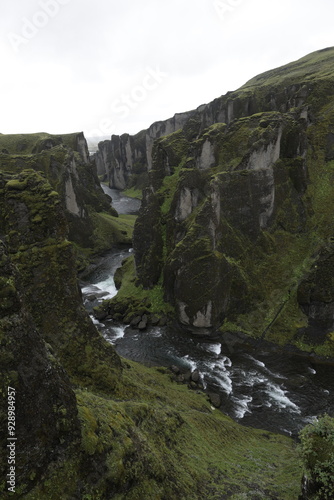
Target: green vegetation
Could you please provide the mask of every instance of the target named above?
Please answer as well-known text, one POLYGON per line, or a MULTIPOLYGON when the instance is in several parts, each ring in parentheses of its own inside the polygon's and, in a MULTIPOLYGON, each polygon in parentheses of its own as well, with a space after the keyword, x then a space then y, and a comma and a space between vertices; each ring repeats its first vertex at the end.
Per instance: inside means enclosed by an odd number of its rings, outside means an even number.
POLYGON ((124 195, 129 197, 138 199, 142 199, 142 190, 134 187, 122 191, 122 193, 124 195))
POLYGON ((180 174, 180 168, 176 168, 173 174, 164 178, 163 183, 159 191, 159 194, 164 200, 161 206, 161 212, 163 216, 168 214, 171 206, 172 201, 178 185, 180 174))
POLYGON ((329 47, 329 48, 314 52, 296 61, 275 69, 263 73, 248 81, 240 90, 246 89, 250 89, 254 90, 254 87, 268 87, 287 86, 290 84, 304 83, 318 82, 318 80, 325 79, 331 80, 332 78, 334 65, 334 47, 329 47))
POLYGON ((134 224, 135 224, 136 216, 132 215, 120 215, 116 217, 104 212, 100 213, 93 213, 91 217, 94 225, 94 232, 93 236, 94 242, 94 253, 98 252, 102 252, 106 249, 111 248, 116 244, 131 244, 132 240, 134 224))
POLYGON ((122 262, 122 267, 116 272, 115 281, 119 288, 117 295, 112 299, 103 301, 102 305, 95 309, 96 314, 107 312, 116 320, 122 321, 128 325, 134 317, 145 314, 154 316, 158 319, 159 318, 171 317, 175 314, 171 304, 165 301, 163 288, 160 282, 150 289, 146 289, 138 283, 135 267, 134 257, 130 256, 122 262))
POLYGON ((198 394, 182 385, 173 384, 163 369, 147 368, 132 362, 126 362, 122 378, 111 400, 81 389, 76 392, 82 433, 80 448, 65 463, 53 464, 45 473, 43 484, 36 487, 26 496, 27 500, 55 499, 76 494, 79 483, 81 498, 103 499, 109 496, 116 499, 198 499, 215 499, 227 494, 229 498, 266 498, 275 497, 288 500, 297 498, 300 488, 301 471, 294 443, 288 438, 240 426, 217 410, 213 411, 204 394, 198 394))
MULTIPOLYGON (((100 336, 85 313, 78 291, 76 257, 72 244, 66 239, 68 228, 64 210, 59 199, 43 176, 32 170, 24 170, 13 181, 12 176, 0 176, 0 185, 2 189, 0 204, 0 228, 6 236, 6 242, 12 259, 20 273, 20 280, 23 287, 27 303, 26 307, 32 316, 37 327, 43 331, 43 337, 55 351, 59 359, 74 383, 83 383, 87 387, 97 386, 101 390, 111 390, 119 374, 120 366, 113 350, 100 336), (21 189, 21 184, 25 184, 25 190, 21 189)), ((118 222, 117 231, 130 231, 134 220, 130 217, 118 222)), ((109 216, 105 216, 109 225, 109 216)), ((119 220, 111 216, 111 219, 119 220)))
POLYGON ((306 472, 306 480, 308 485, 307 498, 311 500, 325 500, 333 498, 334 472, 334 419, 326 415, 320 418, 315 422, 306 426, 300 434, 301 441, 300 448, 300 452, 306 472))
POLYGON ((76 151, 77 149, 77 141, 78 133, 62 135, 53 135, 46 133, 36 133, 32 134, 0 134, 0 153, 5 150, 11 155, 29 155, 41 152, 42 148, 52 149, 51 148, 62 144, 76 151))

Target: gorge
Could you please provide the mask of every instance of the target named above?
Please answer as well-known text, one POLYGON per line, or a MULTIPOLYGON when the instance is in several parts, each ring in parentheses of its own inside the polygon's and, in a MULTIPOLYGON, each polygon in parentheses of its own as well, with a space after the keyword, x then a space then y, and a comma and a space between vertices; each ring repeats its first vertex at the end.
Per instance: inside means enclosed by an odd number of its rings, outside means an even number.
POLYGON ((333 206, 334 144, 334 48, 326 48, 295 62, 256 77, 239 89, 187 113, 180 113, 135 135, 113 136, 99 145, 99 151, 90 159, 83 133, 64 135, 36 134, 0 136, 0 355, 1 359, 0 462, 2 498, 12 498, 6 479, 8 472, 8 388, 15 388, 17 448, 15 467, 15 496, 29 500, 68 499, 259 499, 333 498, 326 474, 331 474, 334 452, 331 425, 309 432, 316 446, 312 459, 301 464, 295 440, 301 428, 326 412, 332 417, 334 388, 331 375, 334 356, 333 206), (100 184, 100 179, 116 190, 136 195, 143 190, 142 203, 132 201, 100 184))
MULTIPOLYGON (((115 346, 116 352, 121 356, 150 366, 177 367, 181 373, 178 377, 179 381, 191 382, 190 373, 198 373, 206 393, 219 395, 222 411, 240 423, 296 437, 301 429, 320 415, 330 411, 334 404, 331 369, 313 359, 280 350, 267 343, 258 346, 247 343, 246 338, 218 335, 203 338, 189 335, 182 327, 174 325, 162 327, 152 325, 142 330, 111 319, 94 320, 93 309, 105 299, 111 298, 118 293, 112 277, 123 261, 134 251, 130 248, 113 250, 82 283, 82 289, 85 306, 104 337, 115 346)), ((126 198, 122 198, 127 206, 126 198)), ((119 204, 119 211, 123 210, 119 204)))

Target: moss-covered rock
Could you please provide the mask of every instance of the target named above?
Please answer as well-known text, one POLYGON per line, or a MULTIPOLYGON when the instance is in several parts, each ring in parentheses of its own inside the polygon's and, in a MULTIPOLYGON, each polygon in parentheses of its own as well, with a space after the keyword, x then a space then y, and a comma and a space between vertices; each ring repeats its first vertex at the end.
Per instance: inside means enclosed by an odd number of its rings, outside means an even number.
POLYGON ((334 451, 334 420, 326 414, 313 423, 306 426, 300 434, 301 441, 300 448, 300 452, 305 470, 302 483, 302 489, 303 493, 300 497, 300 500, 315 500, 319 499, 328 500, 332 498, 333 494, 334 451))
POLYGON ((29 311, 20 276, 13 264, 2 242, 0 242, 0 293, 1 297, 0 314, 0 393, 0 468, 1 478, 0 489, 2 498, 10 497, 10 491, 23 492, 32 488, 41 478, 50 463, 62 457, 79 442, 80 430, 75 396, 66 373, 52 353, 51 347, 46 345, 29 311), (14 466, 14 490, 9 490, 9 477, 10 465, 14 466), (12 446, 12 454, 10 458, 8 445, 12 446))
POLYGON ((135 327, 139 327, 140 323, 143 322, 141 326, 145 329, 148 325, 161 326, 165 326, 168 321, 173 318, 174 314, 173 306, 165 300, 163 286, 159 283, 149 288, 144 288, 138 281, 136 274, 136 268, 133 255, 122 261, 122 265, 116 273, 119 291, 115 297, 111 299, 103 301, 102 304, 94 309, 94 314, 97 319, 111 318, 129 325, 130 324, 135 327))
POLYGON ((66 239, 68 228, 64 211, 57 194, 41 175, 33 171, 24 171, 15 177, 3 176, 1 180, 2 192, 0 207, 0 226, 5 234, 9 251, 20 273, 22 284, 27 300, 27 307, 44 338, 53 348, 56 355, 75 383, 79 381, 87 386, 93 386, 109 391, 115 387, 121 368, 120 361, 112 347, 103 340, 84 310, 77 281, 76 255, 73 245, 66 239), (16 182, 25 183, 25 189, 14 189, 16 182))

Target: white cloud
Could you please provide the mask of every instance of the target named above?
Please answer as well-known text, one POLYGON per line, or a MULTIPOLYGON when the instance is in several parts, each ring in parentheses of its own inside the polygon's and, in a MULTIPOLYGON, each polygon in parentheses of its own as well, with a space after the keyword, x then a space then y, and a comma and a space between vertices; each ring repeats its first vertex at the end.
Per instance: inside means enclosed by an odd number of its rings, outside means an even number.
POLYGON ((87 133, 109 120, 115 133, 134 132, 149 126, 152 122, 198 106, 242 85, 256 74, 299 58, 314 50, 334 45, 332 26, 334 6, 331 0, 303 0, 270 2, 262 0, 143 0, 139 3, 134 0, 113 1, 107 0, 18 0, 2 5, 0 50, 2 65, 0 87, 3 98, 0 133, 30 132, 43 130, 56 133, 83 130, 87 133), (157 68, 169 75, 155 88, 146 92, 145 98, 134 102, 127 116, 115 111, 114 103, 137 90, 137 99, 148 68, 157 68), (29 23, 40 25, 35 34, 15 51, 8 35, 12 32, 22 37, 29 23), (231 6, 222 18, 215 3, 231 6), (39 12, 50 12, 48 19, 39 12))

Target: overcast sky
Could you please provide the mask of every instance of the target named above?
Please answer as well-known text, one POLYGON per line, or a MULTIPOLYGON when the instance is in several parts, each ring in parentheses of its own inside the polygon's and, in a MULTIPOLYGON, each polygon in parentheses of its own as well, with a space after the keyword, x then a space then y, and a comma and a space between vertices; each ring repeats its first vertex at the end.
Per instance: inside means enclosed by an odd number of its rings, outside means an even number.
POLYGON ((0 80, 1 98, 0 133, 28 133, 32 132, 69 133, 83 130, 87 136, 135 133, 155 122, 197 107, 231 90, 235 90, 255 75, 295 60, 313 51, 334 45, 334 4, 331 0, 175 0, 2 0, 0 26, 1 75, 0 80))

